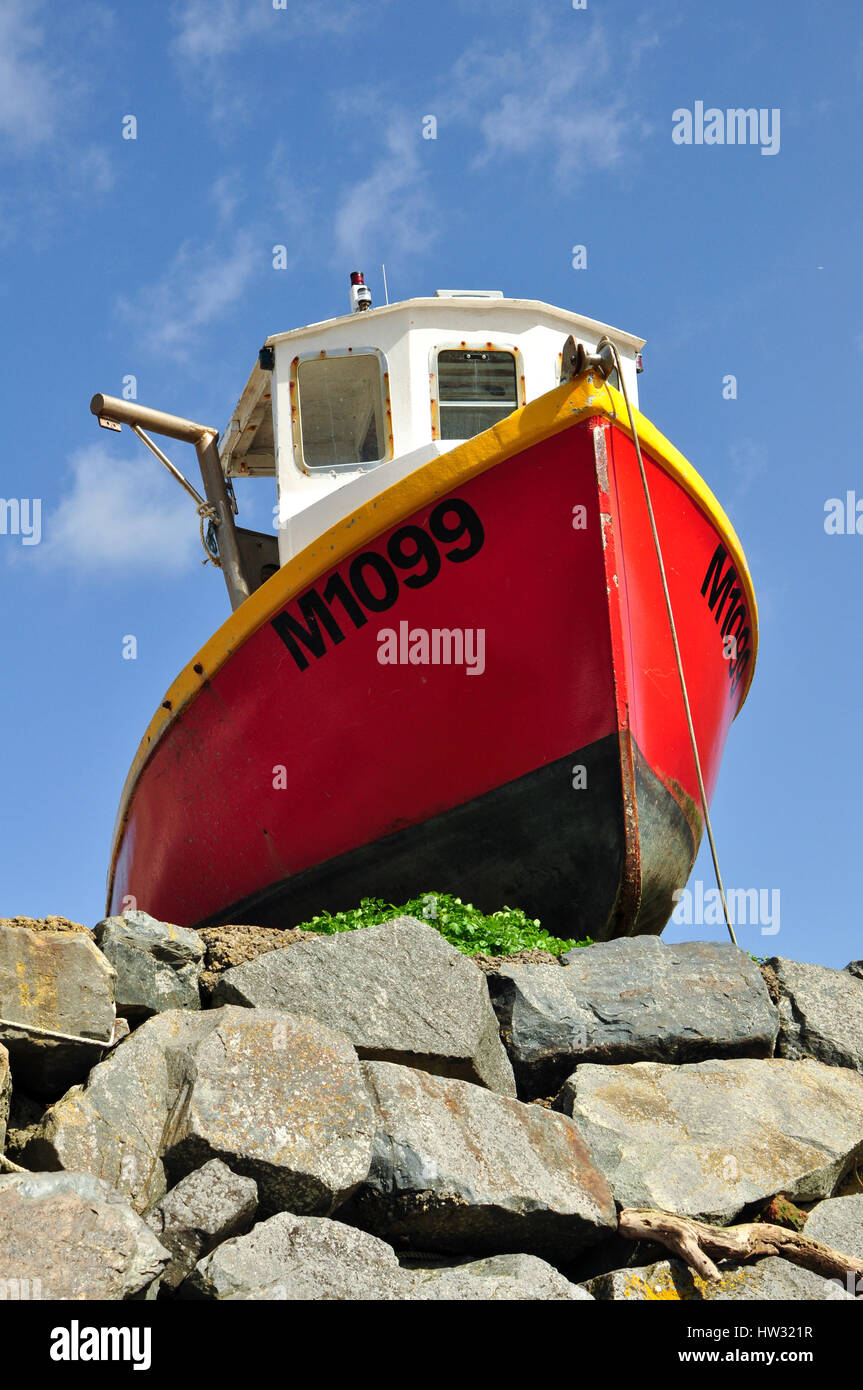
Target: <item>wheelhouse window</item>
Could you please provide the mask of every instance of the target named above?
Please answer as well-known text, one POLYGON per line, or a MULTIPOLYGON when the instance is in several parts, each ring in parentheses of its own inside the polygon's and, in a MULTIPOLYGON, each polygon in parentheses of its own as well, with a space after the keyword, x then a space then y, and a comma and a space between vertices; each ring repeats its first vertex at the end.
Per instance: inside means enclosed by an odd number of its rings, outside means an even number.
POLYGON ((384 415, 381 360, 376 352, 357 352, 314 357, 297 363, 299 440, 302 463, 309 469, 353 468, 382 461, 387 455, 384 415))
POLYGON ((439 350, 437 360, 440 437, 445 440, 465 440, 492 427, 518 407, 516 365, 515 355, 508 351, 473 349, 439 350))

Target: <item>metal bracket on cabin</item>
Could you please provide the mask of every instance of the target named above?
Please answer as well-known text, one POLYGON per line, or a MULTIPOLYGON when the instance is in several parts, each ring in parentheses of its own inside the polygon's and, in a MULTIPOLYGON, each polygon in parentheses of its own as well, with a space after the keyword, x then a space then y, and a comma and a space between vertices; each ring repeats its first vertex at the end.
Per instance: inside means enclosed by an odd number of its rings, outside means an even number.
POLYGON ((590 370, 598 372, 606 381, 614 370, 616 365, 613 346, 610 339, 604 338, 598 343, 596 353, 590 354, 583 343, 577 343, 570 334, 563 347, 561 369, 561 381, 571 380, 590 370))
POLYGON ((125 400, 99 394, 92 396, 90 410, 100 421, 116 427, 127 424, 176 479, 195 502, 202 520, 209 519, 216 529, 215 540, 232 607, 236 609, 250 595, 250 587, 240 551, 234 522, 237 506, 233 492, 226 483, 218 451, 218 433, 215 429, 125 400), (144 426, 156 433, 195 445, 206 496, 206 501, 144 432, 144 426))

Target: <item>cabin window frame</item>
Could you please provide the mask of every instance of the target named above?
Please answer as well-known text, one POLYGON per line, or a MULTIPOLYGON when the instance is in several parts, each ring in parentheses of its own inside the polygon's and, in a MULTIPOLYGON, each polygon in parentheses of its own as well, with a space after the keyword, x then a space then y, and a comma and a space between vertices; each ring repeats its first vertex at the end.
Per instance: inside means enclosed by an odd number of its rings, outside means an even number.
MULTIPOLYGON (((441 405, 439 394, 438 353, 449 351, 473 351, 506 352, 515 359, 516 399, 514 410, 521 409, 526 404, 524 361, 520 347, 512 341, 493 341, 485 340, 478 342, 452 339, 434 343, 429 352, 429 373, 432 440, 455 446, 464 440, 442 440, 440 429, 440 413, 441 405)), ((468 439, 478 437, 471 434, 468 439)), ((450 403, 444 402, 444 408, 450 403)))
POLYGON ((291 429, 294 462, 302 473, 312 478, 345 473, 356 474, 367 473, 394 457, 394 445, 388 363, 384 352, 372 346, 346 347, 322 349, 295 354, 291 363, 289 387, 290 391, 291 429), (339 464, 308 464, 304 456, 302 433, 302 403, 300 385, 300 367, 305 363, 336 358, 357 358, 370 355, 377 359, 379 368, 379 383, 384 453, 375 460, 355 461, 339 464))

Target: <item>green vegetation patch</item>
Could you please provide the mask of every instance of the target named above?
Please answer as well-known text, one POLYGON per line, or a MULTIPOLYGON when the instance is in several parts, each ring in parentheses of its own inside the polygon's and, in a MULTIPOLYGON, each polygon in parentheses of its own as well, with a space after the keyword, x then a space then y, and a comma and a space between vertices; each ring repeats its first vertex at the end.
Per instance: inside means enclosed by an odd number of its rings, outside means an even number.
POLYGON ((488 916, 455 896, 433 893, 426 893, 398 907, 376 898, 364 898, 358 908, 334 914, 324 911, 308 921, 297 924, 300 929, 330 934, 377 925, 399 916, 413 916, 436 928, 447 941, 467 955, 485 954, 494 956, 511 955, 527 950, 542 949, 558 956, 573 948, 591 944, 589 939, 582 941, 554 937, 542 928, 539 919, 530 919, 521 909, 505 907, 488 916))

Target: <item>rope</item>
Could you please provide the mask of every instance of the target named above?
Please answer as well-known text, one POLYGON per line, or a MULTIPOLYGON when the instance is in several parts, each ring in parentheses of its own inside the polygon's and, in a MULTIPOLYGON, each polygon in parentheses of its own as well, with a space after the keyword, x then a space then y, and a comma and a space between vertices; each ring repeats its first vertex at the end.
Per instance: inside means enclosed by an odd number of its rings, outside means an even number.
POLYGON ((738 942, 731 922, 714 839, 687 689, 662 552, 637 430, 626 386, 620 355, 615 343, 610 344, 617 366, 618 376, 628 415, 631 433, 637 456, 639 468, 662 585, 687 723, 690 743, 694 760, 703 814, 716 878, 721 898, 725 920, 732 941, 736 947, 738 942))
POLYGON ((222 568, 222 564, 219 554, 216 536, 216 528, 218 524, 216 509, 211 504, 203 504, 197 508, 200 524, 200 539, 206 557, 202 564, 212 563, 217 568, 222 568), (209 521, 209 527, 206 537, 204 531, 204 522, 209 521))
POLYGON ((28 1173, 31 1171, 15 1163, 3 1154, 0 1154, 0 1171, 12 1173, 28 1173))

